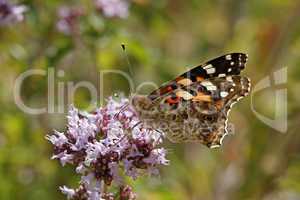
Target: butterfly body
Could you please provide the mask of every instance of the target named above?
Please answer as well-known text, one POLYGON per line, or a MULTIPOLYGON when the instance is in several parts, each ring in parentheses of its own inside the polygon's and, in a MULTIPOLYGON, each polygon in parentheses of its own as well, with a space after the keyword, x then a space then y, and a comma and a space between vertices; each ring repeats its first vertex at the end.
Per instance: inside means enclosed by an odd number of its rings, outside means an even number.
POLYGON ((250 82, 248 78, 240 76, 239 73, 244 67, 247 58, 245 54, 237 53, 233 53, 222 56, 197 67, 185 73, 156 90, 147 96, 141 96, 137 95, 132 98, 132 104, 135 108, 143 124, 147 127, 163 131, 172 142, 199 142, 209 147, 213 147, 220 146, 223 138, 227 133, 226 129, 228 114, 233 104, 243 97, 247 95, 250 89, 250 82))

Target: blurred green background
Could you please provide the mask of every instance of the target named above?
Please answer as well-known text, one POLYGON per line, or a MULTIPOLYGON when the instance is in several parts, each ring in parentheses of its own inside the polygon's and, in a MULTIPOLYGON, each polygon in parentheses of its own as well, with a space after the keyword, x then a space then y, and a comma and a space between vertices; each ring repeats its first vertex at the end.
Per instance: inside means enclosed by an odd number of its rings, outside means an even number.
MULTIPOLYGON (((221 148, 211 150, 200 144, 174 144, 165 142, 169 152, 170 166, 164 167, 159 178, 144 178, 132 183, 140 199, 192 200, 213 199, 221 200, 234 199, 300 199, 300 107, 300 67, 300 2, 295 0, 209 0, 134 0, 130 2, 128 18, 106 17, 96 9, 92 1, 25 0, 17 2, 28 6, 24 21, 13 25, 0 27, 0 199, 52 200, 65 198, 57 188, 62 185, 77 187, 78 178, 72 167, 61 167, 57 160, 50 160, 52 153, 52 146, 43 138, 54 129, 63 131, 66 123, 67 104, 63 113, 48 113, 37 115, 26 114, 16 106, 13 94, 15 79, 22 73, 30 69, 46 69, 64 70, 65 76, 56 78, 56 83, 89 81, 97 87, 99 94, 101 88, 98 70, 121 70, 128 73, 130 70, 121 47, 122 43, 126 44, 128 57, 131 63, 134 82, 138 85, 148 80, 159 85, 186 71, 186 66, 194 66, 211 58, 230 52, 245 52, 249 54, 249 62, 243 74, 251 78, 253 85, 282 67, 288 66, 288 83, 283 85, 258 92, 253 98, 255 109, 264 116, 274 117, 275 95, 276 89, 288 89, 288 131, 283 134, 271 128, 259 120, 251 110, 250 95, 234 106, 229 119, 235 126, 235 134, 226 137, 221 148), (59 19, 57 12, 63 6, 82 6, 85 14, 76 20, 76 31, 70 34, 65 34, 58 31, 55 25, 59 19)), ((45 76, 30 76, 22 86, 22 98, 26 105, 38 107, 47 105, 47 80, 45 76)), ((105 76, 101 99, 120 91, 129 94, 129 85, 121 76, 105 76)), ((87 89, 81 88, 76 91, 74 104, 85 110, 91 98, 87 89)), ((146 93, 153 89, 145 87, 141 90, 146 93)))

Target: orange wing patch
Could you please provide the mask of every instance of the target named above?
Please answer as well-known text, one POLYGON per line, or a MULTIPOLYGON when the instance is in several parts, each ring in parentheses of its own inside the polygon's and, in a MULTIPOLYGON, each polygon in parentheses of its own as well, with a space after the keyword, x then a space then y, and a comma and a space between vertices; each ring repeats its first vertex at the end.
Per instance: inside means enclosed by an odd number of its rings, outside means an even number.
POLYGON ((200 82, 204 80, 204 78, 200 76, 197 76, 196 78, 197 82, 200 82))
POLYGON ((198 101, 211 102, 212 100, 211 96, 209 95, 207 95, 203 93, 200 92, 196 95, 198 96, 193 97, 192 101, 198 101))

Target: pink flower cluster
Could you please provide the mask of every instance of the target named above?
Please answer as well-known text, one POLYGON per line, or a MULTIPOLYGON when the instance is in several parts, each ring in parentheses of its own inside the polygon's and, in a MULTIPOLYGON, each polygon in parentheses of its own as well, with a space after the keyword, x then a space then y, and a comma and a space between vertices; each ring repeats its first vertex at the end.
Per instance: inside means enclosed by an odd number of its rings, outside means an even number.
POLYGON ((24 17, 24 13, 27 9, 27 7, 23 5, 12 5, 9 1, 5 0, 0 0, 0 25, 9 25, 14 23, 23 21, 24 17))
MULTIPOLYGON (((57 30, 67 35, 70 35, 79 31, 79 23, 80 17, 86 16, 86 14, 88 13, 84 12, 83 4, 82 6, 72 6, 74 7, 68 6, 63 6, 59 7, 58 14, 58 18, 59 18, 56 24, 56 26, 57 30)), ((94 5, 96 9, 102 13, 104 17, 109 18, 115 17, 118 18, 124 18, 128 17, 129 13, 129 2, 126 0, 94 0, 94 5)), ((1 6, 0 8, 0 18, 1 16, 1 6)), ((0 4, 3 0, 0 0, 0 4)))
POLYGON ((95 0, 95 5, 97 9, 101 10, 104 16, 107 17, 115 17, 124 18, 128 17, 129 13, 128 8, 129 10, 129 2, 126 0, 95 0))
POLYGON ((114 199, 115 196, 124 196, 124 199, 135 199, 135 195, 130 187, 124 183, 124 175, 128 176, 135 179, 142 175, 146 172, 151 175, 158 175, 158 166, 168 164, 168 160, 165 158, 166 154, 166 149, 157 147, 162 143, 162 134, 155 130, 143 128, 134 110, 129 104, 128 99, 123 98, 119 101, 109 98, 107 105, 96 110, 92 113, 81 112, 72 106, 69 111, 67 129, 64 133, 55 131, 53 135, 48 135, 47 138, 54 146, 54 152, 53 159, 58 159, 62 165, 70 164, 76 166, 76 172, 81 175, 80 185, 78 189, 70 189, 64 186, 60 188, 63 193, 67 195, 68 199, 87 199, 91 200, 108 199, 114 199), (107 188, 113 184, 117 185, 120 189, 118 195, 108 192, 107 188))

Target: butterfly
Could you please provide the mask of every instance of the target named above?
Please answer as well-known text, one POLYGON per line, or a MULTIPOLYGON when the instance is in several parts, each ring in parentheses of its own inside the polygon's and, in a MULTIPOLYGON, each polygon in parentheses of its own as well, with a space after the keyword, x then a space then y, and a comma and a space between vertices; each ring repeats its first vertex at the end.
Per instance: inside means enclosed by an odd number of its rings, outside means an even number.
POLYGON ((134 95, 131 99, 131 104, 135 109, 143 125, 153 129, 162 131, 170 141, 177 143, 184 142, 199 142, 211 148, 220 146, 224 137, 227 133, 227 121, 229 112, 234 104, 250 92, 250 79, 239 74, 245 67, 247 60, 247 55, 243 53, 230 53, 211 60, 192 69, 163 85, 148 95, 134 95))

